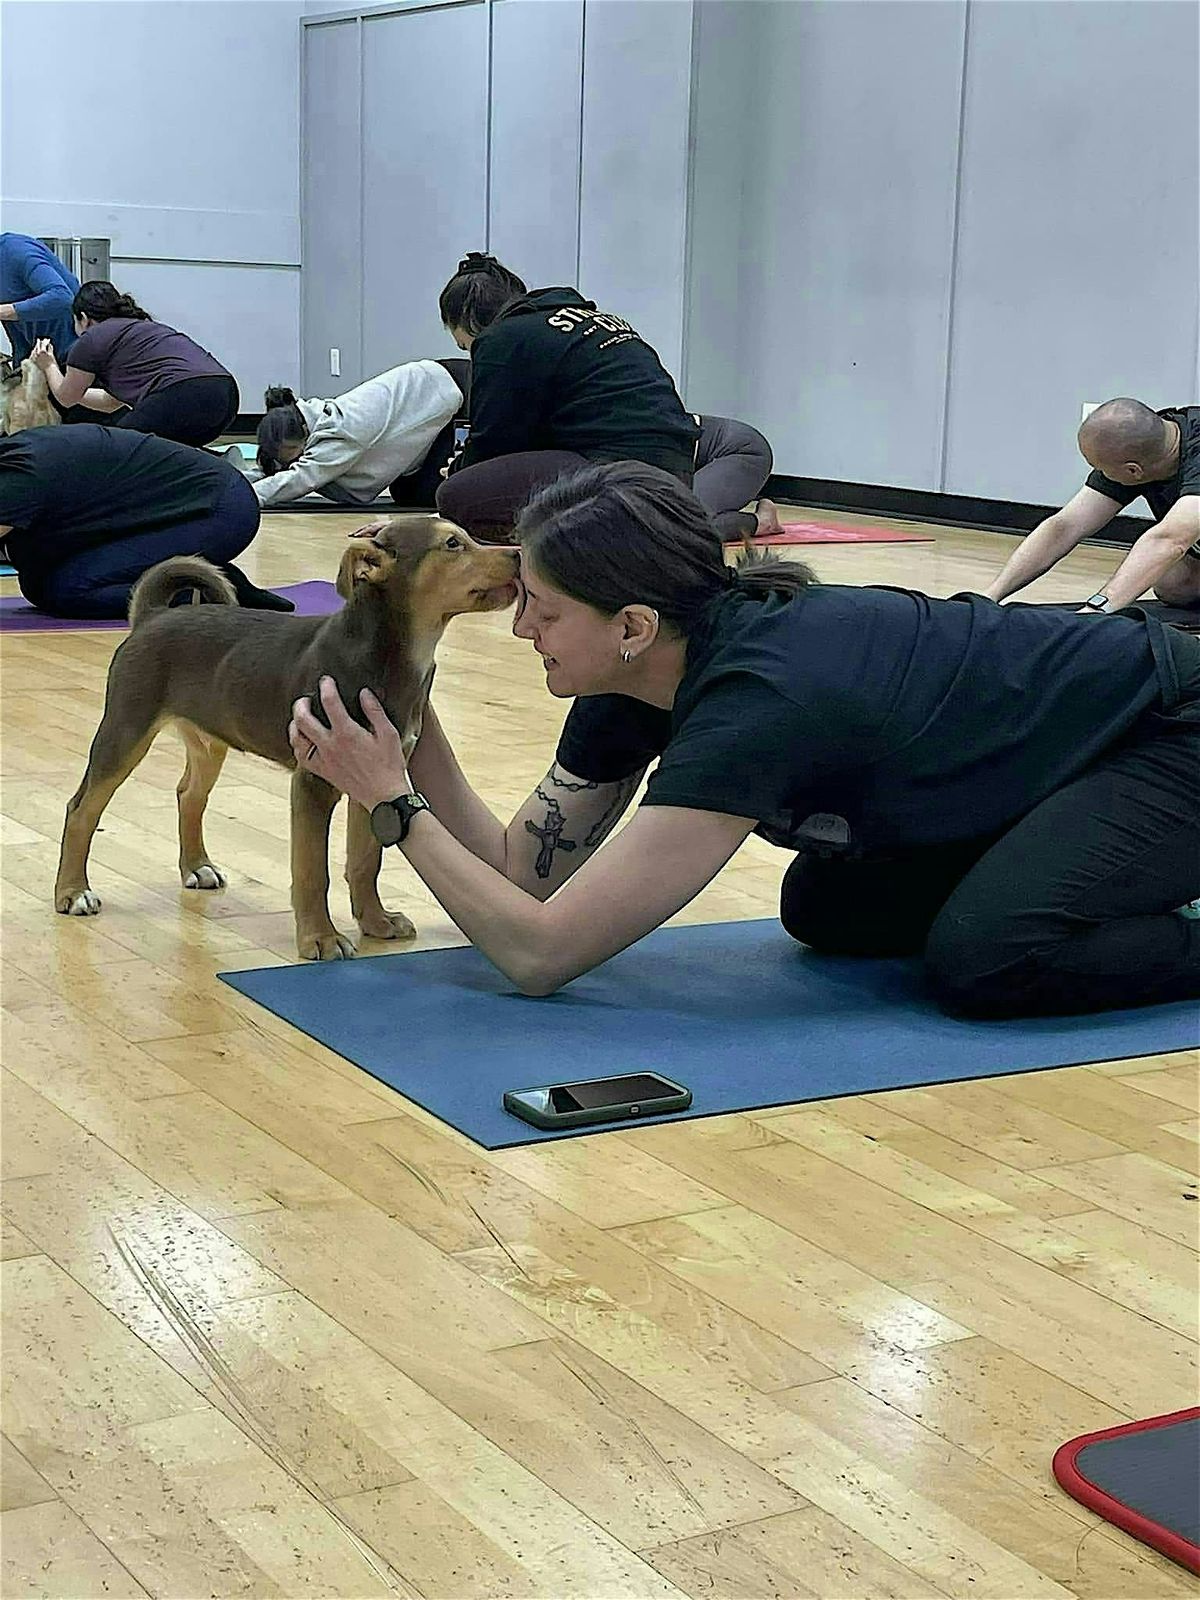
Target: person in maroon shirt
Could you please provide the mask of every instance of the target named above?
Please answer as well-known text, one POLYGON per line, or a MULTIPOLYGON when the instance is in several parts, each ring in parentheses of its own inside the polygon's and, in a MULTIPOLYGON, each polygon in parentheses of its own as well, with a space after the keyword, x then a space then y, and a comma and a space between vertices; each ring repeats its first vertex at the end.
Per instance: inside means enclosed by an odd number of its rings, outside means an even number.
POLYGON ((79 337, 71 348, 65 373, 60 369, 48 341, 39 341, 31 358, 45 371, 52 396, 63 408, 80 405, 104 414, 131 408, 109 424, 200 447, 211 442, 227 430, 238 413, 239 395, 234 377, 211 354, 186 335, 151 318, 129 295, 121 294, 112 283, 98 280, 84 284, 73 300, 74 326, 79 337))

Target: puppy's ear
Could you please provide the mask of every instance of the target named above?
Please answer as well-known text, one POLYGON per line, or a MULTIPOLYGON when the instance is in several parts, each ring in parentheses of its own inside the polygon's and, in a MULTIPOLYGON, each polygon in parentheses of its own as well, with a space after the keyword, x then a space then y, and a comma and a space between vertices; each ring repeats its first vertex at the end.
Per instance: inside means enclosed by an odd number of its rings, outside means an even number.
POLYGON ((336 586, 339 593, 345 599, 349 599, 355 587, 364 583, 378 586, 385 583, 395 564, 395 557, 371 540, 356 541, 352 542, 343 556, 340 566, 336 586))

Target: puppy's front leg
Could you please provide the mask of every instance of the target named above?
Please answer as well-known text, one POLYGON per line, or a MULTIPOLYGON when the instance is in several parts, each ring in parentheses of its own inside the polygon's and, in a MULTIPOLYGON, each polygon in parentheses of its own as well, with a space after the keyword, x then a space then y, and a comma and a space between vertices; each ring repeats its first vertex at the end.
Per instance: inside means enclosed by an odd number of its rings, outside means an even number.
POLYGON ((302 958, 315 960, 348 959, 356 954, 352 942, 339 934, 331 919, 328 906, 328 851, 330 818, 339 798, 338 792, 322 779, 302 769, 294 770, 291 783, 291 846, 292 896, 298 951, 302 958))
POLYGON ((415 938, 416 930, 409 918, 400 912, 388 913, 380 900, 377 881, 382 857, 382 848, 371 830, 369 812, 355 801, 350 801, 347 825, 347 852, 346 875, 353 913, 364 937, 387 940, 415 938))

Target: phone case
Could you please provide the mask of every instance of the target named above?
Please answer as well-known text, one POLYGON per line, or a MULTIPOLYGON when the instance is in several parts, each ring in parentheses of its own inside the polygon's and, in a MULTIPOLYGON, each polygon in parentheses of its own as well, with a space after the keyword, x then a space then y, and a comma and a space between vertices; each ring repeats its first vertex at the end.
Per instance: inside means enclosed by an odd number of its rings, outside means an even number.
POLYGON ((637 1102, 638 1110, 635 1114, 628 1106, 615 1106, 588 1108, 556 1115, 547 1115, 518 1100, 516 1096, 530 1091, 506 1091, 503 1097, 503 1104, 506 1111, 543 1130, 553 1131, 602 1123, 614 1123, 639 1120, 689 1108, 692 1101, 691 1091, 679 1085, 679 1092, 650 1101, 637 1102))

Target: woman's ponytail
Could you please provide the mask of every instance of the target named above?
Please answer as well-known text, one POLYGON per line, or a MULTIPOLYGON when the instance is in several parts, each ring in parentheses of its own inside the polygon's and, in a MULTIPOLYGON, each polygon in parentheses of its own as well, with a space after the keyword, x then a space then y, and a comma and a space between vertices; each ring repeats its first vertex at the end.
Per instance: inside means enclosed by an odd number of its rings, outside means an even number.
POLYGON ((455 274, 446 285, 439 298, 439 309, 443 325, 449 330, 459 330, 474 338, 494 321, 504 307, 527 292, 526 284, 492 255, 480 252, 469 252, 459 263, 455 274))
POLYGON ((74 298, 72 309, 75 316, 86 316, 92 321, 98 323, 116 317, 138 320, 153 320, 148 312, 138 305, 132 296, 119 292, 113 284, 106 280, 92 280, 82 285, 74 298))

